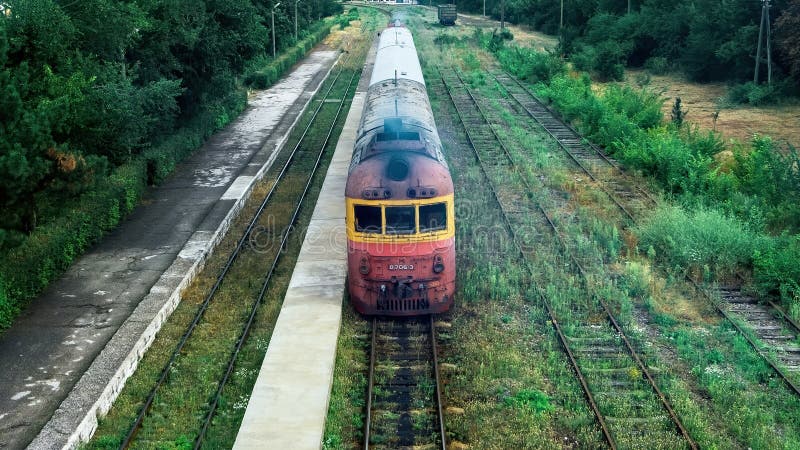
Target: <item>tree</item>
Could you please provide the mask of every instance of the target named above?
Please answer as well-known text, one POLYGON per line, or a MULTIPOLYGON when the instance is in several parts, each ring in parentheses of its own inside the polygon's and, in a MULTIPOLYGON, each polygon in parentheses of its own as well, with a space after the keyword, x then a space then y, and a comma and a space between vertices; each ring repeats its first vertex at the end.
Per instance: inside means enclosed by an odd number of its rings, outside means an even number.
POLYGON ((791 0, 788 6, 778 18, 775 23, 776 46, 779 54, 785 62, 791 74, 795 77, 800 78, 800 0, 791 0))

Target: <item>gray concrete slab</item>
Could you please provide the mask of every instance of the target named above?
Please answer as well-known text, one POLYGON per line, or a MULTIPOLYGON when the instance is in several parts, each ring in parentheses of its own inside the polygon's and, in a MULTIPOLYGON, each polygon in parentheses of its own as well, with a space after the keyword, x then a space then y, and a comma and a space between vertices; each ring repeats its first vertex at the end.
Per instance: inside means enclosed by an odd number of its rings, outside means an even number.
POLYGON ((189 284, 244 203, 255 180, 262 176, 339 55, 336 51, 320 50, 312 52, 272 88, 257 93, 241 116, 211 139, 177 169, 163 185, 147 191, 143 204, 115 230, 76 261, 68 271, 35 300, 0 340, 0 449, 72 447, 95 431, 98 415, 104 415, 158 331, 180 300, 180 291, 189 284))
POLYGON ((369 79, 375 50, 373 45, 339 140, 304 240, 273 333, 234 446, 235 450, 264 449, 317 449, 321 447, 331 388, 346 276, 346 238, 344 226, 345 209, 344 192, 347 170, 364 104, 366 85, 363 81, 369 79))
POLYGON ((346 248, 347 238, 343 219, 313 219, 307 230, 304 244, 298 257, 304 261, 316 261, 337 260, 346 256, 347 246, 346 248))

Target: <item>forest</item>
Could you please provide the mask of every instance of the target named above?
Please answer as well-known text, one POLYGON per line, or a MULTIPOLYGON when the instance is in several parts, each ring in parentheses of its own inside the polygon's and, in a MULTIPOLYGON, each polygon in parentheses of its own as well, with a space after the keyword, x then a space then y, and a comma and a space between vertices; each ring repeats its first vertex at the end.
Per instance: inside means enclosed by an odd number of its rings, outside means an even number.
POLYGON ((0 5, 0 217, 0 330, 9 324, 19 308, 71 262, 73 258, 133 209, 146 185, 156 183, 215 130, 228 123, 246 104, 246 83, 270 84, 328 32, 333 22, 320 19, 342 11, 341 5, 329 0, 285 1, 275 9, 276 59, 272 54, 271 14, 275 1, 253 0, 1 0, 0 5), (295 38, 295 4, 297 9, 298 34, 295 38))
MULTIPOLYGON (((756 0, 680 0, 676 1, 656 0, 563 0, 563 28, 560 27, 562 2, 548 0, 496 0, 486 5, 487 13, 499 19, 504 5, 506 20, 530 26, 545 33, 560 36, 560 51, 569 56, 578 68, 592 72, 603 79, 621 79, 624 66, 643 67, 656 72, 679 71, 696 81, 724 80, 740 85, 742 101, 756 103, 776 100, 787 93, 797 95, 800 84, 800 0, 773 0, 770 11, 773 82, 768 86, 756 86, 753 82, 763 3, 756 0)), ((483 0, 465 0, 459 3, 460 9, 480 13, 483 8, 483 0)), ((762 84, 767 80, 767 64, 761 63, 759 73, 762 84)), ((767 52, 762 48, 762 60, 767 52)))

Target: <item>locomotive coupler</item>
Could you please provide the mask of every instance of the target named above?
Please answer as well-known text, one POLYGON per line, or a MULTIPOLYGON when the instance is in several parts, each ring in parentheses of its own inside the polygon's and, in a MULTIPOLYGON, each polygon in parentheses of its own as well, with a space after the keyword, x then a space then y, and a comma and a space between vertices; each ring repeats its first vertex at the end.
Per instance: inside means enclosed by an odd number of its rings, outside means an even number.
POLYGON ((413 279, 410 278, 405 280, 399 281, 396 277, 392 277, 392 282, 394 285, 394 293, 395 297, 402 299, 409 297, 413 292, 413 290, 410 285, 413 279))

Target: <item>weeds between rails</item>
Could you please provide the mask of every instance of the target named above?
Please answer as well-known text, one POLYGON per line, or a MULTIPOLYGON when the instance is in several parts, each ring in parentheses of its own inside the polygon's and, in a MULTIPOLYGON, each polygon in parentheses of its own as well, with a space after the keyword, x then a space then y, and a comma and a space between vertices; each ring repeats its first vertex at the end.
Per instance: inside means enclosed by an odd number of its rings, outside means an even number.
MULTIPOLYGON (((499 184, 490 177, 487 167, 502 168, 504 173, 519 173, 515 163, 481 110, 479 105, 456 71, 444 72, 440 71, 442 80, 468 134, 472 148, 488 180, 510 232, 514 235, 517 247, 524 262, 540 242, 519 235, 517 231, 531 225, 524 220, 538 212, 559 243, 572 268, 580 273, 591 299, 599 304, 613 328, 611 333, 593 329, 590 321, 598 312, 591 305, 583 311, 578 310, 571 312, 585 322, 585 327, 569 324, 572 335, 568 336, 563 332, 555 313, 544 294, 539 291, 561 342, 580 381, 588 401, 610 446, 616 448, 618 439, 622 441, 623 446, 645 444, 644 439, 652 446, 651 438, 658 437, 657 444, 672 449, 681 442, 665 422, 672 422, 685 442, 694 449, 696 445, 659 389, 650 373, 603 300, 587 282, 587 274, 575 251, 566 244, 558 229, 540 203, 520 207, 531 200, 522 197, 505 183, 499 184), (642 390, 641 384, 648 385, 669 415, 669 420, 665 421, 650 408, 638 412, 646 417, 613 417, 612 414, 626 414, 626 406, 634 405, 642 390), (617 360, 626 350, 648 383, 639 383, 632 376, 629 384, 611 379, 602 379, 603 371, 610 368, 616 372, 631 371, 627 360, 617 360), (610 387, 610 394, 604 404, 598 405, 583 373, 586 369, 595 370, 592 385, 610 387), (638 428, 631 432, 627 429, 633 424, 638 428), (461 97, 453 92, 463 88, 461 97), (586 341, 590 343, 582 347, 577 343, 586 341), (502 153, 495 151, 500 146, 502 153), (612 418, 614 423, 607 424, 612 418)), ((533 192, 525 179, 520 178, 528 193, 533 192)))
POLYGON ((447 444, 441 398, 441 386, 439 373, 435 326, 433 315, 418 318, 372 318, 369 370, 366 399, 363 449, 371 449, 409 447, 434 447, 446 450, 447 444))
MULTIPOLYGON (((165 383, 172 367, 200 322, 226 276, 241 252, 245 249, 245 244, 253 240, 253 233, 263 213, 276 193, 283 194, 280 190, 285 188, 284 179, 295 175, 291 172, 308 173, 308 168, 303 163, 309 160, 304 153, 308 153, 303 144, 309 130, 326 102, 323 100, 317 107, 298 142, 292 149, 286 161, 277 175, 269 191, 236 246, 205 299, 196 313, 192 321, 175 348, 169 360, 162 370, 159 378, 151 390, 145 402, 120 447, 127 448, 142 425, 159 388, 165 383), (294 164, 298 159, 300 164, 294 164)), ((294 212, 285 228, 279 233, 282 237, 269 270, 266 275, 260 291, 252 307, 244 328, 237 342, 233 353, 230 358, 226 371, 211 402, 200 432, 194 444, 194 448, 198 448, 201 444, 217 405, 221 391, 230 375, 236 358, 252 323, 258 306, 262 299, 281 254, 292 225, 296 218, 314 175, 345 101, 346 95, 342 95, 334 118, 330 124, 330 128, 323 143, 319 147, 319 152, 316 158, 311 158, 314 164, 294 212)), ((326 100, 344 71, 339 69, 324 96, 326 100)), ((349 91, 356 74, 355 71, 349 78, 345 93, 349 91)), ((254 250, 251 246, 246 250, 254 250)))
MULTIPOLYGON (((492 77, 525 112, 557 142, 559 146, 591 180, 600 183, 600 188, 619 208, 632 223, 637 224, 636 216, 630 211, 638 212, 658 205, 654 198, 626 176, 619 165, 612 160, 599 148, 584 138, 572 127, 561 120, 556 113, 543 103, 518 80, 506 72, 491 72, 492 77)), ((687 280, 711 303, 719 314, 731 323, 765 361, 796 395, 800 396, 800 390, 790 374, 800 371, 800 348, 786 342, 797 342, 800 329, 781 308, 771 302, 772 312, 756 305, 756 299, 742 293, 741 285, 727 286, 713 289, 714 294, 722 299, 720 303, 688 276, 687 280), (750 325, 747 331, 737 321, 737 316, 750 325), (763 350, 752 334, 768 347, 763 350), (781 317, 780 323, 773 317, 781 317)))

